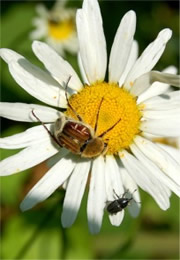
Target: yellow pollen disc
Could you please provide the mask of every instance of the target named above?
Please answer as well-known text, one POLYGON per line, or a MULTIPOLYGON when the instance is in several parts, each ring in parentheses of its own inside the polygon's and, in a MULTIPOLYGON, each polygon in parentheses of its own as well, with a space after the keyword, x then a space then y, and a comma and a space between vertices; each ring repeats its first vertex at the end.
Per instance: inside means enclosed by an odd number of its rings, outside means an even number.
MULTIPOLYGON (((99 82, 88 87, 87 84, 81 91, 76 94, 72 95, 69 100, 70 104, 74 109, 82 118, 85 123, 90 125, 94 129, 95 124, 97 116, 99 110, 99 115, 97 123, 97 130, 95 134, 97 137, 115 125, 112 129, 107 132, 103 137, 104 142, 108 144, 108 149, 107 154, 115 154, 121 150, 129 147, 133 140, 136 134, 140 132, 139 128, 140 124, 141 114, 136 103, 136 99, 128 92, 124 89, 113 83, 99 82)), ((66 112, 66 115, 77 119, 72 110, 69 107, 66 112)))
POLYGON ((48 26, 49 31, 49 35, 53 38, 57 40, 64 40, 69 38, 75 30, 75 26, 71 18, 68 20, 56 22, 54 21, 49 21, 48 26))

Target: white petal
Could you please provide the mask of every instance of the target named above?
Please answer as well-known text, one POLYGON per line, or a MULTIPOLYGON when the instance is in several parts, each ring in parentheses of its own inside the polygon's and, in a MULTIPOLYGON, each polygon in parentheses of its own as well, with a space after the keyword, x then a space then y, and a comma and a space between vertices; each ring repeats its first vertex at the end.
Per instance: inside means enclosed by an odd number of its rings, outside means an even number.
POLYGON ((172 33, 173 32, 169 29, 163 29, 158 35, 154 42, 153 42, 146 48, 142 54, 135 63, 128 75, 125 81, 124 87, 127 89, 130 89, 132 84, 134 81, 136 79, 143 74, 150 71, 153 68, 160 58, 166 46, 166 44, 171 37, 172 33))
MULTIPOLYGON (((149 159, 143 154, 135 144, 132 144, 130 147, 132 151, 135 155, 146 168, 149 169, 149 170, 153 176, 159 180, 159 181, 165 185, 171 190, 179 196, 180 196, 180 187, 173 179, 168 176, 163 172, 149 159)), ((170 194, 167 189, 167 193, 170 197, 170 194)))
POLYGON ((41 23, 38 24, 37 22, 33 21, 33 23, 36 27, 37 25, 37 29, 33 30, 29 35, 30 39, 33 40, 42 39, 42 38, 47 36, 48 32, 48 27, 46 23, 44 22, 46 21, 41 20, 41 23))
POLYGON ((63 227, 69 227, 73 224, 75 220, 80 207, 81 202, 85 189, 89 172, 91 162, 89 160, 81 159, 80 159, 73 172, 69 179, 67 186, 65 197, 63 205, 63 210, 61 218, 62 223, 63 227))
MULTIPOLYGON (((131 217, 135 218, 139 216, 140 212, 140 208, 141 202, 140 200, 136 200, 134 197, 134 194, 133 196, 133 200, 131 200, 131 201, 127 208, 131 216, 131 217)), ((137 193, 139 197, 140 195, 138 190, 134 192, 137 193)), ((127 193, 129 194, 129 198, 132 194, 132 193, 127 193)))
MULTIPOLYGON (((178 107, 179 107, 180 101, 180 91, 174 91, 167 93, 163 94, 160 96, 155 97, 151 98, 144 102, 144 104, 142 106, 144 110, 152 110, 154 111, 159 110, 163 110, 174 109, 178 107)), ((141 104, 140 105, 141 107, 141 104)))
POLYGON ((20 59, 21 59, 25 58, 21 55, 10 49, 5 48, 1 48, 0 51, 0 56, 5 62, 9 64, 11 62, 16 62, 20 59))
MULTIPOLYGON (((43 126, 37 126, 30 128, 23 132, 18 134, 13 135, 8 137, 0 138, 0 148, 9 149, 14 149, 23 148, 29 146, 35 145, 40 142, 40 144, 43 140, 45 142, 49 140, 50 138, 49 134, 47 132, 43 126)), ((46 126, 50 131, 50 126, 52 125, 46 125, 46 126)))
POLYGON ((65 182, 60 186, 65 190, 67 189, 68 182, 69 180, 69 176, 66 180, 67 181, 63 181, 65 182))
POLYGON ((41 17, 48 17, 49 13, 45 6, 46 5, 41 4, 37 4, 39 5, 36 5, 36 10, 37 14, 41 17))
POLYGON ((173 86, 180 87, 180 76, 178 75, 177 75, 166 73, 155 71, 151 71, 149 72, 144 74, 137 78, 134 82, 130 90, 130 93, 136 96, 138 96, 140 95, 150 87, 153 83, 158 81, 159 82, 168 84, 173 86))
POLYGON ((8 49, 1 49, 0 52, 1 57, 8 63, 10 72, 17 83, 30 94, 40 100, 46 103, 51 105, 56 106, 66 107, 66 101, 64 89, 46 72, 42 70, 28 61, 22 56, 15 52, 8 49))
POLYGON ((32 25, 38 28, 39 29, 43 26, 47 25, 45 26, 47 26, 48 22, 47 20, 41 17, 36 17, 32 19, 32 25))
MULTIPOLYGON (((168 90, 169 88, 170 90, 170 85, 168 84, 158 82, 154 82, 150 87, 149 89, 148 89, 139 96, 137 102, 138 104, 148 99, 162 94, 167 92, 168 90)), ((177 68, 173 66, 170 66, 168 67, 161 72, 173 74, 177 74, 177 68)))
POLYGON ((58 149, 51 143, 51 139, 46 140, 42 140, 42 142, 38 142, 38 143, 26 148, 18 153, 5 159, 0 162, 0 175, 3 176, 14 174, 30 168, 42 162, 58 152, 58 149))
MULTIPOLYGON (((167 125, 168 123, 169 118, 170 120, 174 118, 175 120, 179 117, 180 113, 180 107, 179 105, 177 106, 173 109, 170 108, 172 107, 167 105, 167 110, 156 110, 150 111, 152 110, 143 111, 143 113, 142 113, 144 118, 147 119, 153 119, 157 120, 158 119, 163 120, 161 119, 167 120, 167 125)), ((180 119, 179 120, 180 122, 180 119)), ((158 125, 158 122, 157 123, 158 125)))
POLYGON ((180 185, 180 165, 175 161, 171 155, 159 147, 155 144, 148 140, 142 137, 138 136, 134 139, 134 141, 141 151, 151 160, 166 174, 171 178, 173 178, 175 182, 179 185, 180 185))
POLYGON ((93 163, 91 176, 90 183, 89 193, 88 198, 87 211, 89 228, 91 233, 98 233, 101 227, 104 212, 105 202, 106 204, 105 184, 105 177, 104 175, 105 165, 103 156, 99 156, 101 157, 96 158, 93 163))
POLYGON ((50 168, 56 164, 61 159, 70 153, 70 151, 65 148, 62 148, 58 151, 59 152, 47 160, 47 162, 46 162, 49 168, 50 168))
MULTIPOLYGON (((174 109, 164 110, 154 111, 154 110, 152 111, 148 110, 150 111, 145 111, 142 113, 144 118, 147 119, 153 119, 158 120, 156 119, 160 120, 158 119, 162 120, 160 119, 167 120, 167 122, 170 118, 170 120, 174 118, 175 120, 179 118, 178 113, 180 115, 180 109, 179 105, 174 109)), ((178 121, 180 122, 180 117, 179 119, 178 121)), ((158 122, 157 123, 158 125, 158 122)))
POLYGON ((148 192, 155 200, 162 209, 165 210, 169 207, 169 200, 168 196, 166 192, 165 186, 160 183, 157 178, 154 178, 154 177, 148 169, 132 155, 126 151, 124 150, 125 151, 119 153, 120 155, 121 160, 127 170, 136 183, 144 190, 148 192))
POLYGON ((136 26, 136 16, 135 12, 131 10, 131 11, 127 12, 122 19, 116 34, 112 47, 110 55, 109 68, 109 81, 112 82, 118 82, 122 74, 125 69, 126 65, 127 64, 131 49, 136 26))
POLYGON ((103 81, 105 76, 107 61, 106 44, 102 24, 102 20, 98 2, 97 0, 84 0, 82 9, 77 11, 76 19, 78 36, 79 41, 80 53, 82 59, 82 63, 85 70, 86 76, 89 82, 93 83, 97 81, 103 81))
POLYGON ((164 119, 159 119, 157 120, 155 119, 143 121, 140 126, 140 129, 145 132, 156 135, 166 137, 170 137, 170 136, 174 137, 178 137, 180 132, 180 115, 176 114, 178 116, 168 117, 164 119))
POLYGON ((85 72, 82 62, 82 60, 79 52, 78 54, 78 63, 80 70, 83 81, 85 84, 90 85, 86 76, 85 72))
POLYGON ((179 150, 180 150, 180 136, 176 138, 176 145, 179 150))
POLYGON ((61 113, 55 109, 45 106, 32 104, 16 103, 0 102, 0 116, 13 120, 24 122, 37 122, 37 119, 33 116, 32 111, 33 109, 34 111, 34 112, 39 118, 42 122, 46 123, 50 122, 54 122, 60 117, 62 113, 61 113))
POLYGON ((68 17, 69 17, 70 13, 69 15, 70 10, 74 10, 75 9, 66 8, 66 5, 68 1, 66 0, 62 1, 56 1, 53 6, 52 11, 53 9, 53 14, 57 14, 55 13, 59 11, 60 10, 65 12, 62 14, 63 19, 65 17, 63 16, 68 17))
POLYGON ((175 159, 177 163, 180 164, 180 149, 173 147, 170 145, 163 144, 159 143, 155 143, 164 150, 173 157, 174 161, 175 159))
POLYGON ((124 216, 125 213, 124 210, 118 212, 115 214, 111 214, 113 215, 109 214, 109 218, 112 225, 115 226, 120 226, 121 222, 122 223, 124 216))
POLYGON ((179 150, 180 152, 180 136, 178 137, 166 137, 164 138, 160 136, 156 135, 154 135, 146 133, 141 133, 141 137, 142 135, 145 139, 146 138, 154 143, 158 144, 156 145, 162 144, 166 146, 171 147, 176 150, 179 150))
POLYGON ((128 210, 132 217, 137 217, 139 215, 141 204, 140 194, 138 190, 138 186, 137 185, 128 173, 126 169, 124 167, 120 167, 120 170, 122 178, 123 184, 125 188, 126 191, 129 191, 131 197, 132 195, 133 199, 128 206, 128 210))
POLYGON ((37 67, 29 62, 25 59, 21 59, 17 62, 12 62, 9 64, 9 68, 10 72, 17 83, 30 94, 41 101, 53 106, 64 107, 66 107, 66 103, 65 92, 59 84, 46 72, 37 67))
POLYGON ((62 159, 44 175, 38 182, 30 191, 22 202, 20 206, 21 210, 24 211, 29 209, 33 207, 37 204, 46 199, 66 180, 71 173, 75 165, 76 161, 72 155, 71 156, 67 156, 67 157, 62 159))
POLYGON ((65 55, 65 52, 63 44, 60 42, 61 43, 57 42, 54 38, 47 37, 46 40, 47 44, 50 46, 62 57, 65 55))
MULTIPOLYGON (((115 196, 114 191, 119 195, 121 196, 124 192, 123 185, 122 187, 122 182, 120 172, 115 159, 113 156, 106 156, 105 171, 105 184, 107 196, 107 203, 116 199, 115 196)), ((116 214, 109 214, 109 217, 111 224, 115 226, 119 226, 121 223, 123 219, 124 215, 124 209, 116 214)))
POLYGON ((128 74, 138 57, 138 45, 137 41, 134 40, 132 45, 128 60, 128 61, 123 72, 123 73, 120 78, 119 82, 119 86, 122 86, 123 85, 126 78, 128 74))
POLYGON ((61 86, 65 86, 64 85, 67 81, 69 77, 70 76, 71 76, 71 80, 69 82, 68 87, 69 87, 75 90, 79 90, 82 88, 82 84, 80 81, 78 76, 70 64, 61 57, 50 47, 45 43, 38 41, 34 41, 32 45, 32 48, 35 54, 38 58, 44 65, 51 74, 53 78, 59 82, 61 86))

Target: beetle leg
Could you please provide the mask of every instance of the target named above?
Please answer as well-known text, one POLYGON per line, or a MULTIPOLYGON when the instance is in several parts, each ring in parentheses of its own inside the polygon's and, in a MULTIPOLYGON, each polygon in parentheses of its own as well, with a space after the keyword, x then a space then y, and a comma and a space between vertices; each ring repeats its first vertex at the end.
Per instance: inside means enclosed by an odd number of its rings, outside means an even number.
POLYGON ((113 190, 113 191, 117 198, 120 199, 120 196, 116 193, 114 189, 113 190))
POLYGON ((106 143, 104 143, 104 149, 102 153, 103 157, 107 152, 108 150, 108 144, 106 143))
POLYGON ((34 112, 34 109, 32 109, 32 114, 42 125, 51 137, 58 145, 58 146, 62 147, 56 138, 47 127, 37 116, 34 112))
POLYGON ((126 197, 125 196, 125 194, 129 193, 129 189, 127 190, 123 193, 122 198, 126 197))

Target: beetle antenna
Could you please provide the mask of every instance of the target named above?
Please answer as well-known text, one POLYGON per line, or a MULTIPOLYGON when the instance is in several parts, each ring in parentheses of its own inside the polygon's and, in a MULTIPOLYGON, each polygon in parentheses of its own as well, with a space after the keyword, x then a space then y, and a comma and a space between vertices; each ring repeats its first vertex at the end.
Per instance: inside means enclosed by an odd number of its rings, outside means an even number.
POLYGON ((95 135, 96 134, 97 128, 99 117, 100 110, 104 97, 102 97, 102 98, 99 105, 98 110, 98 112, 96 116, 96 120, 94 130, 95 135))
POLYGON ((102 137, 115 127, 121 120, 121 117, 116 123, 105 131, 100 135, 97 137, 102 137))
POLYGON ((61 146, 58 141, 55 137, 47 127, 39 118, 35 113, 33 108, 32 111, 31 111, 33 116, 39 121, 48 133, 55 142, 60 146, 61 146))
POLYGON ((77 113, 71 105, 68 99, 67 92, 67 88, 71 78, 73 77, 70 75, 66 83, 65 88, 65 93, 66 99, 68 106, 73 112, 77 117, 79 121, 83 121, 79 114, 77 114, 77 113))

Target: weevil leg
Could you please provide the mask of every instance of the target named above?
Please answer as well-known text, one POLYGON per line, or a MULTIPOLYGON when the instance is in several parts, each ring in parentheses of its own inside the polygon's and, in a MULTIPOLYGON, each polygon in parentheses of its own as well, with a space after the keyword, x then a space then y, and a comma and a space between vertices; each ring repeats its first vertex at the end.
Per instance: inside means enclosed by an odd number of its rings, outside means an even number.
POLYGON ((126 195, 129 191, 129 189, 128 189, 123 193, 122 198, 126 197, 125 196, 125 193, 126 195))
POLYGON ((117 198, 120 199, 120 196, 116 193, 114 189, 113 190, 113 191, 117 198))

